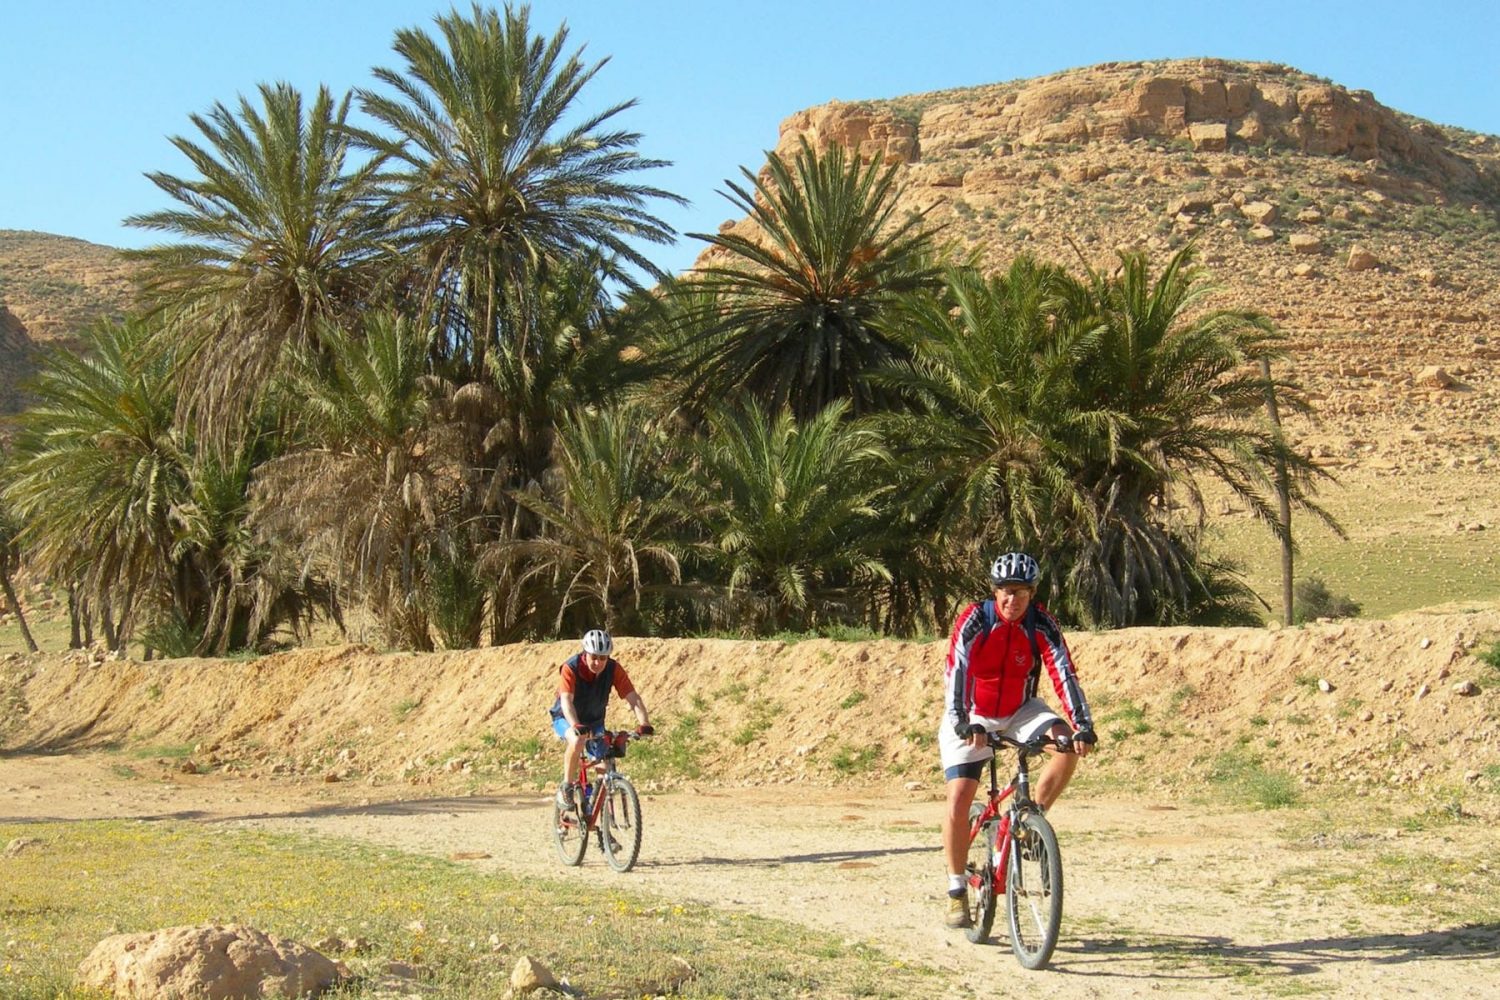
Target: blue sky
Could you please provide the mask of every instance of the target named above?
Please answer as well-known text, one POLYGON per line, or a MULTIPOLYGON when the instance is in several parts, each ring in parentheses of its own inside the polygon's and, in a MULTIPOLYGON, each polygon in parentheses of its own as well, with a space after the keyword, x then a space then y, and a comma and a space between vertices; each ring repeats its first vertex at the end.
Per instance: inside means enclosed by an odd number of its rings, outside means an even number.
MULTIPOLYGON (((533 25, 549 33, 565 20, 590 59, 611 58, 582 99, 592 109, 634 97, 640 104, 617 121, 643 134, 642 153, 675 162, 649 179, 692 200, 689 209, 661 206, 659 214, 680 231, 711 231, 732 212, 718 191, 743 166, 757 167, 785 116, 826 101, 877 98, 1025 78, 1105 61, 1209 56, 1285 63, 1352 88, 1370 90, 1385 105, 1442 123, 1500 135, 1500 5, 1493 0, 1406 2, 1316 0, 1155 5, 1112 2, 1037 3, 885 0, 765 0, 749 3, 685 0, 535 0, 533 25)), ((401 66, 389 45, 397 28, 427 25, 450 4, 403 0, 0 0, 0 228, 41 230, 114 246, 143 246, 159 237, 120 225, 127 215, 166 207, 167 199, 142 175, 151 170, 190 174, 166 137, 195 134, 187 116, 279 79, 309 91, 324 82, 337 92, 372 84, 371 66, 401 66)), ((670 271, 687 267, 701 245, 685 239, 675 248, 652 249, 650 256, 670 271)))

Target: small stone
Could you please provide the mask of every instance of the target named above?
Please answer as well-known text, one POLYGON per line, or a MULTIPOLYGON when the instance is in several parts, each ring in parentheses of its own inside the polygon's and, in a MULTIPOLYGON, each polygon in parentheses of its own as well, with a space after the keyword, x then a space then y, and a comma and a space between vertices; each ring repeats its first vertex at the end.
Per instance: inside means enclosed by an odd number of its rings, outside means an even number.
POLYGON ((1458 695, 1468 697, 1474 696, 1478 694, 1480 689, 1473 681, 1462 681, 1453 685, 1452 691, 1458 695))
POLYGON ((1425 697, 1430 691, 1430 687, 1424 683, 1416 690, 1414 697, 1415 700, 1419 700, 1425 697))
POLYGON ((1324 693, 1331 693, 1335 690, 1335 686, 1331 682, 1324 678, 1320 678, 1317 683, 1319 690, 1324 693))
POLYGON ((1425 637, 1420 640, 1419 647, 1423 649, 1431 648, 1432 642, 1430 638, 1425 637))
POLYGON ((559 984, 553 974, 544 964, 529 956, 522 956, 514 967, 510 981, 512 989, 521 994, 533 992, 538 989, 551 989, 559 984))

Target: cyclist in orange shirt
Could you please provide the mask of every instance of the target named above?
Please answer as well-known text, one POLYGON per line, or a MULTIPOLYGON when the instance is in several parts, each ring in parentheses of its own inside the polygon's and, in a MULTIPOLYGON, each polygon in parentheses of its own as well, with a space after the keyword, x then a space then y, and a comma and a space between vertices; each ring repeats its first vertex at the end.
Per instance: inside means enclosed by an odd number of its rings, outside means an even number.
POLYGON ((595 629, 584 634, 581 651, 570 658, 561 666, 557 698, 550 711, 554 733, 565 742, 563 780, 558 792, 558 801, 565 808, 573 808, 573 791, 580 772, 582 750, 586 739, 603 734, 610 692, 620 695, 632 709, 638 721, 637 735, 650 735, 653 731, 645 704, 631 682, 623 666, 611 656, 613 645, 612 637, 606 631, 595 629))

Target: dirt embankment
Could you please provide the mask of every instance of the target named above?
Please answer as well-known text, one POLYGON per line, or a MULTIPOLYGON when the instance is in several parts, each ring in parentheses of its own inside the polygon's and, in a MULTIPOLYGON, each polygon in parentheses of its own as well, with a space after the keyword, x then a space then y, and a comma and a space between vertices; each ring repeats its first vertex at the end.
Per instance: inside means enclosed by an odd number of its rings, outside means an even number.
MULTIPOLYGON (((1308 784, 1486 786, 1500 764, 1499 673, 1476 657, 1500 636, 1500 603, 1403 616, 1392 620, 1322 623, 1295 629, 1144 628, 1069 637, 1107 749, 1090 768, 1168 793, 1229 750, 1251 753, 1308 784)), ((23 750, 156 746, 194 747, 190 768, 332 780, 481 781, 493 788, 539 787, 556 767, 545 726, 557 666, 572 644, 552 643, 422 655, 376 652, 362 645, 309 649, 247 661, 120 661, 80 652, 6 660, 4 745, 23 750)), ((865 780, 929 781, 936 777, 933 737, 940 698, 943 643, 854 643, 622 638, 617 651, 667 733, 693 731, 706 773, 748 785, 865 780), (874 758, 849 752, 867 743, 877 747, 874 758)))

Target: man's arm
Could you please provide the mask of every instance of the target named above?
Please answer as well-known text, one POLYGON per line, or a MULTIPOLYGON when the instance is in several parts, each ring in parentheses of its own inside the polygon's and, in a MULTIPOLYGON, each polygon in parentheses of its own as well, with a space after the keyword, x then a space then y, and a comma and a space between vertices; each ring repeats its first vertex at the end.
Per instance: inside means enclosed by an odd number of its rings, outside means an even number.
POLYGON ((572 691, 561 691, 559 695, 560 711, 569 726, 576 729, 579 723, 574 704, 574 697, 572 691))
POLYGON ((1051 614, 1038 605, 1034 619, 1039 654, 1052 679, 1054 690, 1074 730, 1093 730, 1093 720, 1060 626, 1051 614))
POLYGON ((640 727, 645 728, 650 726, 649 715, 643 700, 637 692, 633 690, 625 698, 626 702, 633 711, 640 727))

